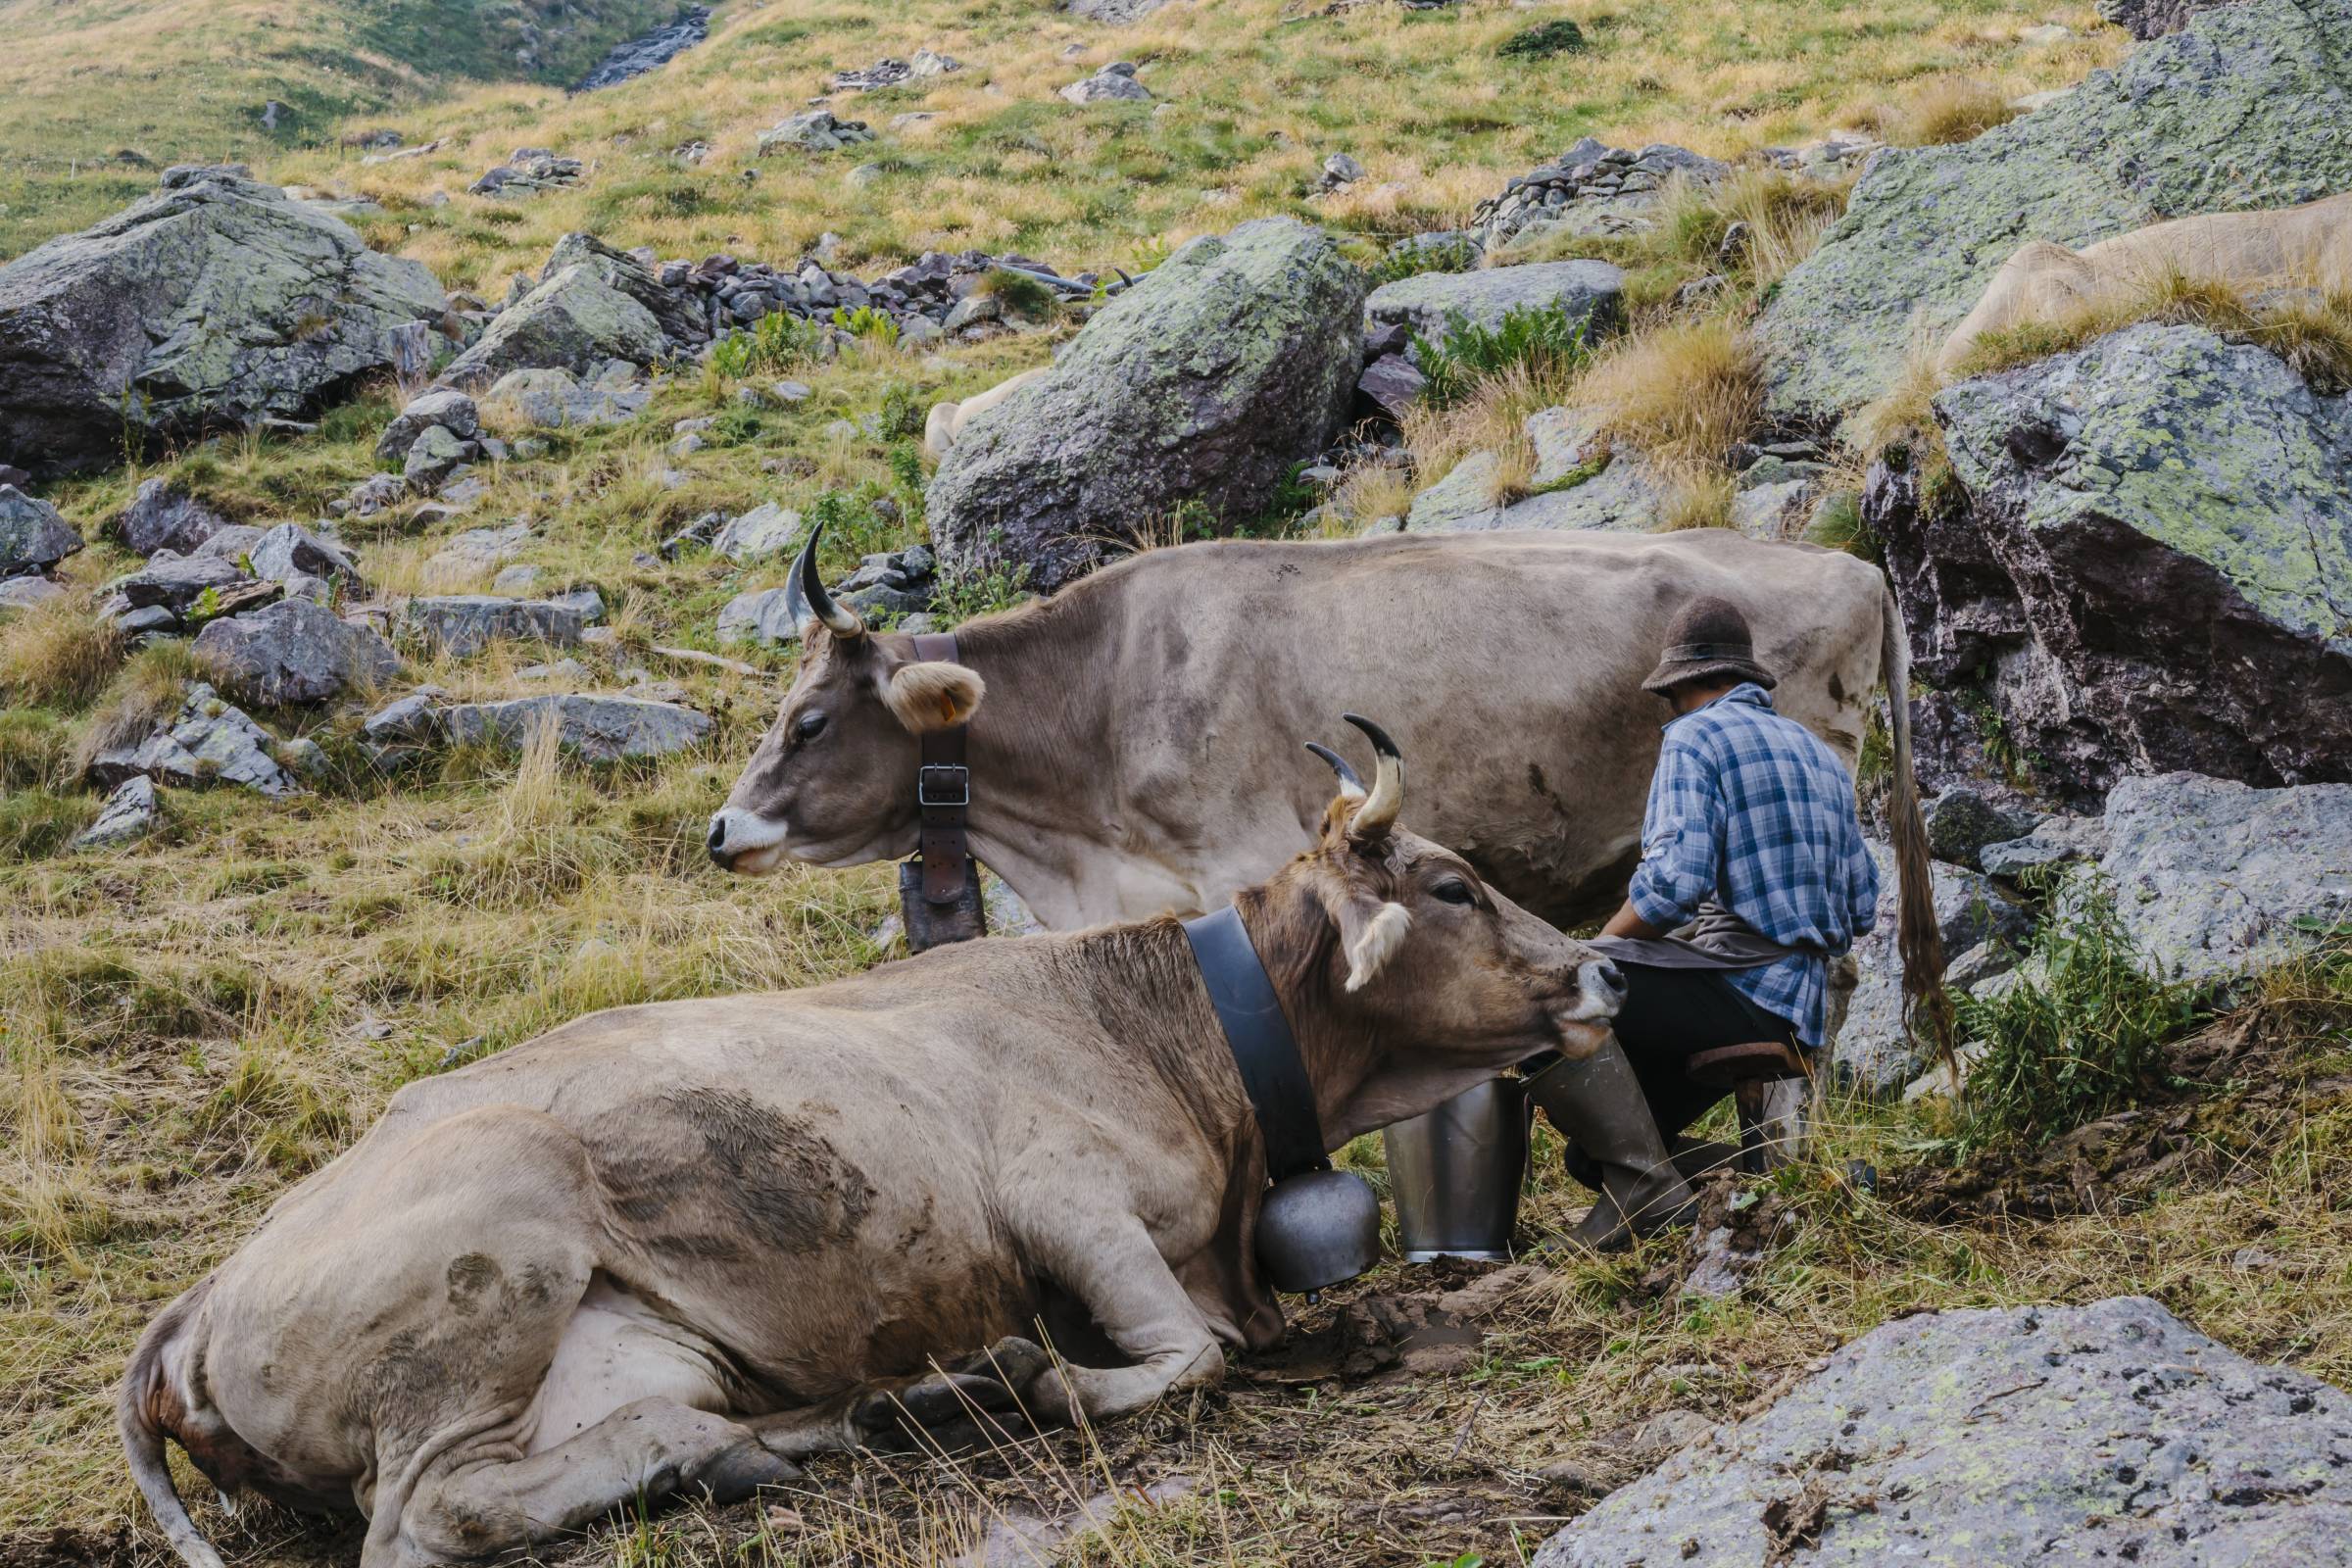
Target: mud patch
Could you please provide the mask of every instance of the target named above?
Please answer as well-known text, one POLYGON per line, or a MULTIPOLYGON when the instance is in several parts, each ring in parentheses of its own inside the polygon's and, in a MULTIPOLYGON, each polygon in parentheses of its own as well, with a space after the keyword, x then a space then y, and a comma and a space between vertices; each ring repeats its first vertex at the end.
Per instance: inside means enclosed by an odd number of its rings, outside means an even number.
POLYGON ((1360 1297, 1335 1304, 1320 1324, 1311 1315, 1293 1325, 1289 1338, 1276 1349, 1240 1358, 1231 1374, 1242 1382, 1274 1386, 1352 1384, 1373 1380, 1455 1375, 1475 1364, 1491 1319, 1508 1300, 1543 1277, 1544 1271, 1527 1263, 1493 1269, 1453 1259, 1442 1259, 1428 1267, 1429 1289, 1360 1297))

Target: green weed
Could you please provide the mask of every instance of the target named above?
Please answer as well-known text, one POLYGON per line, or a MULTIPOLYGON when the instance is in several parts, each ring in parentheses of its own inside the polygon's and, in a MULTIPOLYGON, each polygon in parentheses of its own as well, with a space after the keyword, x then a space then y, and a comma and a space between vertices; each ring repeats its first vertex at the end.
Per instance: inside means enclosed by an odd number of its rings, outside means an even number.
POLYGON ((1544 376, 1568 374, 1591 358, 1584 319, 1555 305, 1509 310, 1495 328, 1471 321, 1460 312, 1448 313, 1445 334, 1435 343, 1415 333, 1410 352, 1428 382, 1424 400, 1437 409, 1455 406, 1466 400, 1480 383, 1516 367, 1544 376))

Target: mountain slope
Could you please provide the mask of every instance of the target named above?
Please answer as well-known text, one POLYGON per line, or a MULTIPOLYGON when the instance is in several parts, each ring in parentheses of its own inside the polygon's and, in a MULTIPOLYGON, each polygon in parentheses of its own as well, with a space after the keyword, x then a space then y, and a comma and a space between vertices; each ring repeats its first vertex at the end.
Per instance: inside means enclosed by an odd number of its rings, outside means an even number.
POLYGON ((670 16, 668 0, 0 0, 0 259, 52 235, 85 225, 153 188, 153 169, 186 161, 269 161, 284 152, 330 137, 340 118, 418 102, 452 83, 500 79, 567 82, 582 74, 610 45, 670 16), (273 126, 263 123, 266 104, 282 105, 273 126))

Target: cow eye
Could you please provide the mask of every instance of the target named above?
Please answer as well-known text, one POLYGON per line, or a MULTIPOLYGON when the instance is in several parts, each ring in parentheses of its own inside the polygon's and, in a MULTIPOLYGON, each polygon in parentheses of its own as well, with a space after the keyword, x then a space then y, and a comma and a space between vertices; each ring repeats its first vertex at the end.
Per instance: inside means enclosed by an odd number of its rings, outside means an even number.
POLYGON ((796 739, 802 742, 812 740, 826 728, 827 716, 820 712, 812 712, 805 715, 796 723, 794 732, 796 739))
POLYGON ((1475 895, 1467 882, 1458 877, 1449 877, 1436 884, 1432 890, 1432 896, 1444 903, 1466 906, 1476 904, 1475 895))

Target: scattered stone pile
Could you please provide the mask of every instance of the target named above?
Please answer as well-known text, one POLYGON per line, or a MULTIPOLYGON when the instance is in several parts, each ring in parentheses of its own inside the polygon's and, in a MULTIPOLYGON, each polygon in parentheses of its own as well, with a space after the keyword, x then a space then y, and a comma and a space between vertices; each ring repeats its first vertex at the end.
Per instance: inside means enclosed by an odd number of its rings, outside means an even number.
POLYGON ((1501 193, 1481 203, 1473 214, 1469 229, 1491 248, 1541 229, 1580 236, 1618 235, 1647 226, 1666 178, 1678 173, 1690 180, 1712 183, 1729 173, 1731 166, 1669 144, 1652 144, 1637 151, 1611 147, 1586 136, 1556 160, 1510 180, 1501 193))
POLYGON ((835 73, 831 84, 835 90, 848 91, 875 90, 901 85, 908 81, 925 79, 963 70, 962 62, 953 57, 924 48, 916 51, 908 61, 886 56, 871 67, 846 70, 835 73))
POLYGON ((820 155, 877 139, 864 122, 841 120, 828 110, 816 109, 795 114, 760 135, 757 146, 759 156, 794 149, 820 155))
POLYGON ((586 165, 579 160, 560 157, 547 148, 517 148, 506 161, 490 169, 467 188, 471 194, 523 197, 578 184, 586 172, 586 165))
POLYGON ((659 69, 683 52, 707 41, 710 12, 707 6, 687 5, 672 23, 616 46, 570 90, 578 94, 612 86, 659 69))

